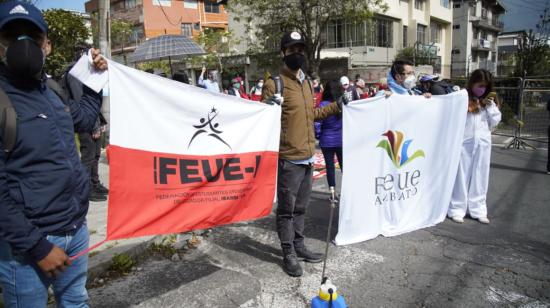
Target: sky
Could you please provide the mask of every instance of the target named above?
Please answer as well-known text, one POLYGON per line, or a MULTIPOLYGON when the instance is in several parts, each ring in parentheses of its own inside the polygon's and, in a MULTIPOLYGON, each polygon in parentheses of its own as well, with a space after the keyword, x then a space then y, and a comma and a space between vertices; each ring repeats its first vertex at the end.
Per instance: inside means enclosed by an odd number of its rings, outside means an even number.
MULTIPOLYGON (((543 11, 545 7, 550 7, 550 0, 499 0, 507 10, 507 13, 501 19, 504 23, 504 31, 510 31, 536 29, 534 28, 539 19, 539 16, 543 11)), ((83 12, 85 0, 32 0, 40 9, 59 8, 75 10, 83 12)))

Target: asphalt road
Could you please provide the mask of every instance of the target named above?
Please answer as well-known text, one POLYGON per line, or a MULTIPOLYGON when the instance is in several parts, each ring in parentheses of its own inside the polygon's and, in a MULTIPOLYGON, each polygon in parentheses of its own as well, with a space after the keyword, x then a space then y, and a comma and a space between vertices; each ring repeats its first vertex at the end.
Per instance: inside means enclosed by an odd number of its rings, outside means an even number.
MULTIPOLYGON (((331 246, 328 265, 329 275, 351 307, 550 307, 550 176, 544 173, 547 150, 529 151, 505 150, 494 148, 488 202, 490 225, 484 225, 468 219, 462 226, 447 220, 437 226, 390 238, 381 237, 362 243, 339 247, 331 246)), ((181 253, 182 261, 175 261, 153 256, 140 265, 140 269, 123 278, 109 282, 104 286, 89 290, 91 307, 307 307, 318 287, 322 268, 321 264, 303 264, 305 275, 300 278, 289 278, 281 269, 281 258, 273 215, 260 220, 217 228, 195 249, 181 253)), ((312 198, 306 223, 307 243, 316 250, 322 250, 327 225, 328 209, 326 195, 317 193, 312 198)))

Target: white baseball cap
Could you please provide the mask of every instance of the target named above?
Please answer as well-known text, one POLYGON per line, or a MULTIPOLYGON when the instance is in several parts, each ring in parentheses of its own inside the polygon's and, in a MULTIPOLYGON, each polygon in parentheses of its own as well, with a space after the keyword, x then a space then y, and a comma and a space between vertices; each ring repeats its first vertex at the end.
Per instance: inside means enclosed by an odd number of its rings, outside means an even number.
POLYGON ((339 81, 341 85, 349 85, 350 83, 348 77, 344 76, 343 75, 340 79, 340 81, 339 81))

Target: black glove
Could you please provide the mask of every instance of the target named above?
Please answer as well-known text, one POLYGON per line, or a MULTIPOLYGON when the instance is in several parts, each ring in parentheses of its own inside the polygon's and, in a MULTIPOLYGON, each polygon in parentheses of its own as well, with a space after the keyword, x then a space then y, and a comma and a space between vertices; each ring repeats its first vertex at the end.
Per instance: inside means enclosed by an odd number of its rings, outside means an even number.
POLYGON ((349 98, 345 94, 341 96, 336 102, 338 106, 340 109, 341 111, 342 109, 342 105, 347 105, 349 102, 349 98))
POLYGON ((268 105, 273 105, 275 104, 280 105, 284 102, 284 98, 279 94, 275 94, 266 100, 265 103, 270 104, 268 105))

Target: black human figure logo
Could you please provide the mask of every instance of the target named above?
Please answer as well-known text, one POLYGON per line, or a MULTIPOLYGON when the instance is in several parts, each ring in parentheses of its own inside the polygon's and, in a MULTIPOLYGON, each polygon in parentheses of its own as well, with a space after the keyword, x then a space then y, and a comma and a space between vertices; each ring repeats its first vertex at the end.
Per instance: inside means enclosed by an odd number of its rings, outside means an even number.
POLYGON ((231 146, 220 137, 219 135, 223 133, 222 131, 217 129, 219 127, 219 123, 215 123, 213 122, 219 113, 213 106, 211 110, 207 115, 207 119, 203 118, 200 119, 200 124, 194 125, 192 126, 199 130, 197 130, 191 139, 188 145, 188 149, 190 147, 194 139, 200 135, 204 133, 208 133, 208 136, 212 137, 216 139, 224 144, 229 147, 230 150, 232 150, 231 146))

